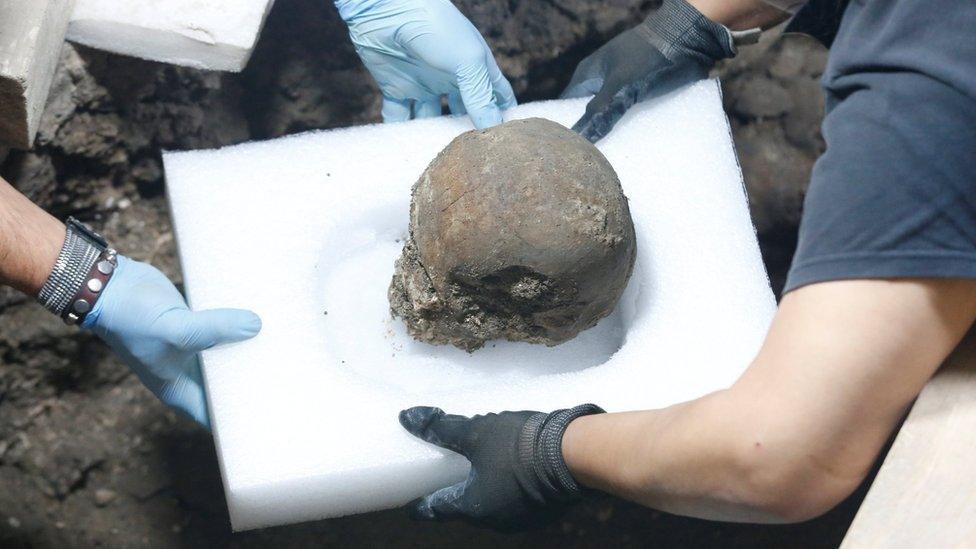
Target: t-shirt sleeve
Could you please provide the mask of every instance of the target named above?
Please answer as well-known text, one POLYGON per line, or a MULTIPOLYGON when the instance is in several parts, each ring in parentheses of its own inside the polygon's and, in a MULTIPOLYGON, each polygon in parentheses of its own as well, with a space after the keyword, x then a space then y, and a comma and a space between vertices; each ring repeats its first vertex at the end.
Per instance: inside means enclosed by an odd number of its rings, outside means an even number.
MULTIPOLYGON (((803 212, 798 246, 784 292, 815 282, 844 279, 924 277, 976 278, 976 86, 970 91, 971 76, 976 70, 976 56, 936 58, 943 53, 926 51, 925 33, 901 34, 899 56, 915 47, 919 62, 941 63, 941 75, 886 60, 882 32, 867 35, 859 50, 857 36, 845 38, 843 25, 837 46, 850 51, 833 51, 825 82, 828 110, 822 129, 828 149, 815 165, 803 212), (878 48, 879 64, 873 64, 870 48, 878 48), (954 77, 950 64, 956 62, 959 78, 954 77), (916 47, 904 40, 920 40, 916 47)), ((898 24, 889 11, 887 27, 898 24)))

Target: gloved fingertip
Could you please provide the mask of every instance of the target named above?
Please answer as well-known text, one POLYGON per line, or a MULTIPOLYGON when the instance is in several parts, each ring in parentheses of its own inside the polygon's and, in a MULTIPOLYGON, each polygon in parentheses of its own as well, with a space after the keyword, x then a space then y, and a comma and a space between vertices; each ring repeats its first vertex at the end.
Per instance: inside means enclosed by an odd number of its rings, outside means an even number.
POLYGON ((416 100, 414 107, 414 118, 416 119, 438 117, 442 115, 442 109, 440 96, 423 100, 416 100))
POLYGON ((247 310, 240 310, 241 315, 240 324, 241 334, 245 337, 253 337, 259 333, 263 327, 263 323, 260 317, 254 312, 247 310))
POLYGON ((210 422, 205 392, 203 387, 202 380, 194 380, 189 377, 181 377, 174 382, 165 386, 158 396, 163 403, 181 412, 209 431, 210 427, 210 422))
POLYGON ((515 107, 518 103, 511 86, 506 80, 503 83, 495 84, 495 99, 498 106, 501 110, 506 110, 515 107))
POLYGON ((209 432, 212 431, 208 414, 205 409, 202 415, 196 415, 192 417, 201 427, 209 432))
POLYGON ((224 309, 228 325, 228 329, 224 335, 224 339, 228 341, 238 341, 251 338, 258 334, 262 328, 263 324, 259 316, 255 313, 249 310, 243 309, 224 309))
POLYGON ((407 431, 416 436, 423 438, 423 434, 427 429, 432 421, 439 417, 444 415, 444 411, 440 408, 427 406, 418 406, 402 410, 399 414, 399 422, 407 431))
POLYGON ((501 124, 503 120, 500 110, 496 105, 493 104, 474 111, 469 109, 468 113, 476 129, 486 129, 501 124))
POLYGON ((582 137, 591 143, 595 144, 606 135, 603 134, 591 126, 587 126, 576 131, 582 136, 582 137))
POLYGON ((570 84, 559 94, 559 99, 569 99, 581 97, 585 95, 582 92, 581 86, 579 85, 570 84))
POLYGON ((409 100, 400 101, 384 97, 382 107, 381 113, 384 123, 399 122, 409 120, 411 116, 411 106, 409 100))
POLYGON ((448 95, 448 103, 451 114, 456 115, 464 115, 468 113, 459 94, 457 93, 453 93, 448 95))
POLYGON ((592 143, 595 143, 607 135, 613 126, 613 122, 607 125, 604 117, 591 113, 587 113, 576 122, 571 129, 592 143))

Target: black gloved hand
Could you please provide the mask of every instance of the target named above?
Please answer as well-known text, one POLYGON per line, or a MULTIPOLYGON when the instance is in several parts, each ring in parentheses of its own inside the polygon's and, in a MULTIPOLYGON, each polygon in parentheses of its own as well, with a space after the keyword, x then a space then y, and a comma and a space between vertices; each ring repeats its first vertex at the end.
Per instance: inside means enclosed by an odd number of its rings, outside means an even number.
POLYGON ((439 490, 408 504, 412 517, 424 520, 446 520, 460 518, 501 529, 511 529, 529 525, 551 516, 569 504, 581 498, 583 492, 571 475, 562 457, 562 437, 569 423, 580 416, 604 412, 598 406, 588 404, 547 414, 529 411, 507 412, 469 417, 445 414, 440 408, 416 407, 402 411, 399 417, 401 424, 414 435, 426 441, 464 455, 473 464, 466 481, 439 490))
POLYGON ((572 128, 593 143, 609 133, 615 124, 634 103, 669 92, 683 85, 705 78, 717 60, 734 57, 736 52, 731 31, 725 27, 708 19, 684 0, 662 0, 641 24, 617 36, 581 62, 561 98, 571 98, 597 94, 588 104, 584 115, 572 128))

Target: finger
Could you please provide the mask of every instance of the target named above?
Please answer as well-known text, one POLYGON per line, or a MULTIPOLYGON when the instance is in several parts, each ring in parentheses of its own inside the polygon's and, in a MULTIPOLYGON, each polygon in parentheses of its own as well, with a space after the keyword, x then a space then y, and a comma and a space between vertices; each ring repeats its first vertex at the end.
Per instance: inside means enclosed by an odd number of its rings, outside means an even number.
POLYGON ((382 116, 384 123, 397 122, 409 120, 411 115, 410 100, 398 100, 387 97, 383 97, 382 116))
POLYGON ((494 100, 494 91, 492 87, 487 64, 483 55, 480 58, 472 62, 460 65, 456 72, 457 83, 463 104, 477 129, 483 129, 500 124, 502 120, 500 111, 494 100))
POLYGON ((433 96, 422 100, 418 99, 414 105, 414 118, 427 118, 442 116, 442 110, 441 101, 439 96, 433 96))
POLYGON ((210 424, 205 392, 203 384, 199 374, 199 360, 194 358, 193 369, 197 372, 197 376, 182 376, 164 385, 159 397, 162 402, 182 412, 208 430, 210 430, 210 424))
POLYGON ((585 113, 574 125, 572 129, 588 140, 594 143, 608 134, 616 123, 623 115, 636 101, 636 93, 628 93, 625 86, 616 86, 607 82, 587 105, 585 113))
POLYGON ((559 97, 563 99, 583 97, 596 94, 603 85, 605 77, 603 71, 599 70, 600 64, 594 54, 580 62, 575 71, 569 83, 559 97))
POLYGON ((489 73, 496 103, 500 109, 505 110, 517 106, 517 101, 511 85, 499 68, 493 57, 489 57, 489 73))
POLYGON ((463 115, 467 113, 463 103, 459 92, 453 92, 448 95, 448 104, 450 111, 453 115, 463 115))
POLYGON ((180 314, 168 320, 176 337, 170 337, 181 349, 189 351, 198 352, 212 347, 219 344, 230 343, 248 339, 256 335, 260 330, 262 325, 259 317, 251 311, 236 309, 215 309, 197 312, 179 311, 180 314))
POLYGON ((562 99, 570 99, 590 96, 596 94, 603 85, 604 82, 602 77, 594 77, 580 80, 576 82, 571 82, 563 91, 558 98, 562 99))
POLYGON ((440 489, 429 495, 410 502, 407 506, 409 515, 416 520, 432 520, 441 521, 459 517, 464 514, 460 502, 467 486, 467 481, 440 489))
POLYGON ((439 408, 434 407, 418 406, 401 411, 399 415, 399 421, 406 430, 415 436, 443 448, 448 449, 466 456, 463 446, 463 441, 468 431, 470 419, 464 416, 447 414, 439 408))
POLYGON ((207 397, 203 389, 203 381, 200 376, 200 361, 194 356, 187 372, 179 376, 164 382, 155 393, 161 402, 188 416, 206 429, 210 430, 210 416, 207 412, 207 397))

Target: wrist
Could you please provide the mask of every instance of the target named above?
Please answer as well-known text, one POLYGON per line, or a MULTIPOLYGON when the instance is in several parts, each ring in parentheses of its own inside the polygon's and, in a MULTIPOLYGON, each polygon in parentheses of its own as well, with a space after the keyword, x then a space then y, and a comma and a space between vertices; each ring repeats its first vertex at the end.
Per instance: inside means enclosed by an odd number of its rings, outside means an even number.
POLYGON ((108 246, 105 240, 86 226, 71 218, 67 223, 64 240, 49 275, 37 294, 37 300, 52 313, 57 315, 69 324, 80 324, 98 301, 114 272, 116 264, 116 252, 108 246))
POLYGON ((562 440, 562 454, 568 469, 580 486, 588 488, 597 488, 598 486, 591 474, 592 469, 589 465, 589 459, 592 453, 589 449, 587 441, 593 439, 587 435, 598 420, 595 416, 583 416, 575 420, 568 425, 562 440))
POLYGON ((66 238, 67 229, 65 225, 51 216, 47 216, 39 229, 33 233, 37 235, 35 251, 36 251, 30 266, 22 271, 25 275, 24 279, 13 283, 14 287, 32 297, 36 298, 44 285, 55 266, 59 253, 66 238))
POLYGON ((45 282, 54 265, 65 236, 65 225, 34 204, 0 177, 0 284, 6 284, 30 296, 35 297, 45 282))
POLYGON ((636 28, 637 32, 672 63, 681 64, 694 63, 707 70, 718 60, 736 56, 735 36, 727 27, 709 18, 694 5, 685 0, 662 0, 661 4, 645 18, 644 23, 636 28))
POLYGON ((532 466, 546 490, 548 499, 559 501, 571 501, 583 496, 583 490, 573 475, 563 455, 564 437, 568 427, 575 421, 583 417, 605 412, 594 404, 584 404, 573 408, 558 410, 548 414, 539 414, 530 419, 519 446, 523 456, 531 455, 532 466), (531 448, 525 444, 531 441, 531 448))
POLYGON ((763 0, 686 0, 689 4, 707 18, 716 23, 723 25, 733 31, 741 31, 756 28, 768 29, 789 17, 789 13, 773 6, 763 0))

